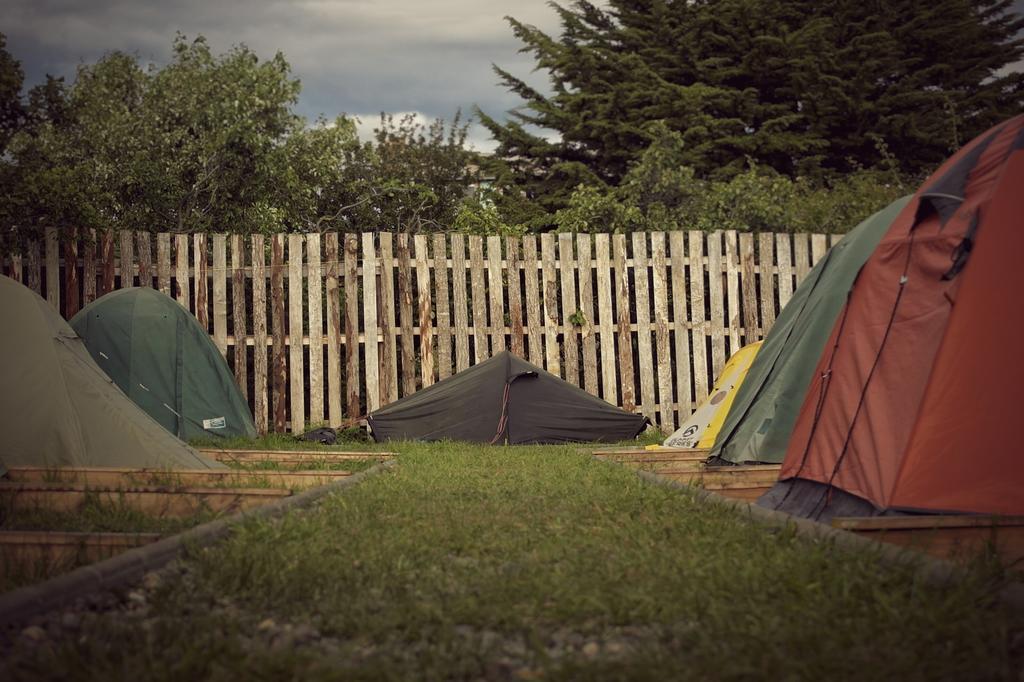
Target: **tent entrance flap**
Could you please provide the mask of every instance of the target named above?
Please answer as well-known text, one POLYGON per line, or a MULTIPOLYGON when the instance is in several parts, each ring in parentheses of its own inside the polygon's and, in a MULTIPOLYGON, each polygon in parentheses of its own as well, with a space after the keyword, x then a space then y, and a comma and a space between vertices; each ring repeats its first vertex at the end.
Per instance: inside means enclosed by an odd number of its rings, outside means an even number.
POLYGON ((505 388, 503 392, 501 414, 495 435, 489 444, 495 444, 501 442, 507 442, 508 412, 510 397, 512 383, 521 378, 535 378, 539 375, 534 371, 524 371, 510 377, 506 382, 505 388))

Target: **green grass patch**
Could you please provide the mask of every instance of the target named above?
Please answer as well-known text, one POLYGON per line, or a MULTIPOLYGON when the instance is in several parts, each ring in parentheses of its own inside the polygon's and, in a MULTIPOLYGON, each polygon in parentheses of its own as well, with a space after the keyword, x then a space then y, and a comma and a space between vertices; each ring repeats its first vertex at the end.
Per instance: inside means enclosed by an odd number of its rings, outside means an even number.
POLYGON ((81 507, 72 512, 55 511, 42 508, 13 511, 9 509, 0 510, 0 530, 56 530, 68 532, 134 532, 159 533, 167 535, 178 533, 216 518, 212 512, 205 512, 189 517, 156 517, 147 515, 119 501, 101 500, 97 496, 87 495, 81 507))
MULTIPOLYGON (((183 518, 149 516, 118 502, 101 500, 90 494, 79 509, 73 512, 54 511, 41 508, 13 511, 8 508, 0 509, 0 529, 14 531, 51 531, 97 533, 106 532, 129 533, 158 533, 165 536, 174 535, 216 518, 215 514, 207 512, 183 518)), ((75 559, 70 561, 39 561, 26 563, 8 559, 0 546, 0 593, 24 586, 44 581, 67 572, 84 564, 75 559)))
POLYGON ((882 564, 876 552, 857 554, 748 521, 730 509, 701 503, 689 494, 645 483, 624 467, 594 460, 579 447, 491 447, 450 443, 427 444, 396 443, 399 465, 304 512, 290 514, 278 522, 250 521, 219 546, 191 552, 183 577, 163 584, 143 617, 122 612, 103 615, 85 631, 44 648, 15 648, 0 664, 0 677, 58 679, 67 677, 173 679, 193 678, 326 679, 1001 679, 1015 677, 1022 652, 1011 649, 1023 623, 992 600, 1007 576, 996 566, 980 562, 968 568, 964 579, 942 587, 925 584, 909 569, 882 564))

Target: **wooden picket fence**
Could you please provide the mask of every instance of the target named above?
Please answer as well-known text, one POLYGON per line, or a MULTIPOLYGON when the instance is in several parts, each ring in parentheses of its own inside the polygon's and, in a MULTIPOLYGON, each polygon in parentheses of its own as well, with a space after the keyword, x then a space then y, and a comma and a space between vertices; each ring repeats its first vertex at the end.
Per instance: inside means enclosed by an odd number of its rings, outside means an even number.
POLYGON ((703 399, 731 352, 764 336, 800 281, 839 236, 690 231, 623 234, 549 234, 521 237, 373 233, 248 235, 49 231, 43 244, 30 243, 23 253, 3 258, 4 272, 42 295, 67 318, 103 293, 129 286, 155 286, 191 310, 227 360, 251 405, 259 431, 284 431, 315 422, 339 426, 506 349, 612 403, 644 413, 665 432, 677 427, 703 399))

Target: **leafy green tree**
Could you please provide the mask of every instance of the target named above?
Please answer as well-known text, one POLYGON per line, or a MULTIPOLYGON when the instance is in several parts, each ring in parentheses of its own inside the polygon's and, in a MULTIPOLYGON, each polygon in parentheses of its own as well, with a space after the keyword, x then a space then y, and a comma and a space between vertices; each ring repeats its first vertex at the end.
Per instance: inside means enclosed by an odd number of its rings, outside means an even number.
POLYGON ((286 169, 279 149, 289 134, 302 128, 302 120, 292 112, 300 88, 281 54, 263 63, 246 47, 236 47, 223 56, 214 56, 202 37, 190 42, 180 35, 175 40, 172 61, 163 68, 143 69, 134 57, 115 52, 90 65, 81 66, 70 88, 53 78, 29 92, 27 123, 9 143, 12 196, 5 209, 27 230, 36 232, 44 225, 181 231, 263 229, 256 220, 265 215, 252 207, 279 187, 286 169))
POLYGON ((381 113, 380 126, 375 128, 372 149, 365 157, 365 171, 356 188, 361 197, 366 199, 356 216, 353 228, 412 232, 449 229, 454 222, 461 204, 473 179, 469 167, 474 158, 464 147, 469 125, 461 121, 458 111, 450 124, 439 118, 427 124, 418 122, 414 115, 408 114, 396 119, 393 115, 381 113))
POLYGON ((564 206, 578 184, 617 188, 654 140, 649 124, 659 120, 682 137, 681 159, 701 180, 724 181, 745 171, 749 161, 792 178, 812 178, 823 187, 835 174, 877 166, 885 160, 878 149, 888 148, 905 174, 927 171, 963 142, 997 121, 1021 110, 1023 75, 1006 69, 1024 55, 1024 43, 1016 36, 1024 25, 1008 0, 903 0, 893 3, 844 0, 610 0, 606 8, 581 0, 556 8, 562 24, 557 39, 510 17, 511 28, 551 81, 545 93, 499 67, 495 69, 505 86, 524 100, 504 123, 478 112, 498 144, 494 169, 508 192, 534 198, 549 214, 564 206))
POLYGON ((21 93, 24 77, 20 64, 6 49, 6 37, 0 33, 0 156, 4 153, 11 137, 21 127, 25 114, 24 107, 21 101, 21 93))
POLYGON ((23 108, 0 171, 5 191, 0 210, 17 233, 37 238, 45 225, 176 231, 387 230, 447 229, 453 224, 473 179, 467 170, 473 158, 465 148, 467 126, 457 115, 450 125, 441 119, 423 125, 410 115, 399 119, 384 114, 371 142, 359 141, 354 120, 342 115, 330 121, 321 118, 309 125, 293 112, 300 87, 281 53, 264 62, 243 45, 216 56, 202 37, 190 41, 180 34, 174 41, 172 58, 166 66, 143 68, 134 57, 115 52, 79 69, 70 87, 52 78, 22 97, 20 75, 14 60, 0 61, 9 72, 14 103, 23 108))
POLYGON ((140 109, 133 118, 134 134, 129 136, 132 158, 140 174, 122 186, 125 204, 132 207, 132 222, 177 231, 220 229, 261 229, 267 226, 250 223, 254 215, 249 208, 279 184, 285 171, 277 150, 289 134, 301 129, 303 121, 292 110, 299 94, 299 81, 291 77, 289 65, 281 53, 264 62, 242 45, 217 58, 202 37, 190 42, 180 35, 175 42, 171 64, 150 74, 140 109))

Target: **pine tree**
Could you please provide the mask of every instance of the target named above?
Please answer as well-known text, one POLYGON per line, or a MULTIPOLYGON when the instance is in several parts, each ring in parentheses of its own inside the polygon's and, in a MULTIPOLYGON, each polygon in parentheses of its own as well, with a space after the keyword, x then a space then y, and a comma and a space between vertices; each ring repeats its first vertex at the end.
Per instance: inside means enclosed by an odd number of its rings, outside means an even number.
POLYGON ((1016 36, 1024 21, 1011 12, 1011 0, 857 0, 611 0, 606 10, 583 0, 566 7, 554 6, 562 23, 558 39, 509 17, 511 28, 550 79, 550 95, 495 66, 504 85, 524 100, 504 123, 478 110, 479 117, 498 143, 494 169, 510 190, 539 202, 548 213, 562 207, 577 184, 616 187, 652 141, 650 123, 660 122, 683 137, 685 162, 699 178, 729 179, 753 162, 792 177, 819 177, 895 161, 903 172, 918 173, 932 167, 958 146, 997 121, 1021 110, 1023 76, 1004 70, 1024 54, 1024 45, 1016 36))

